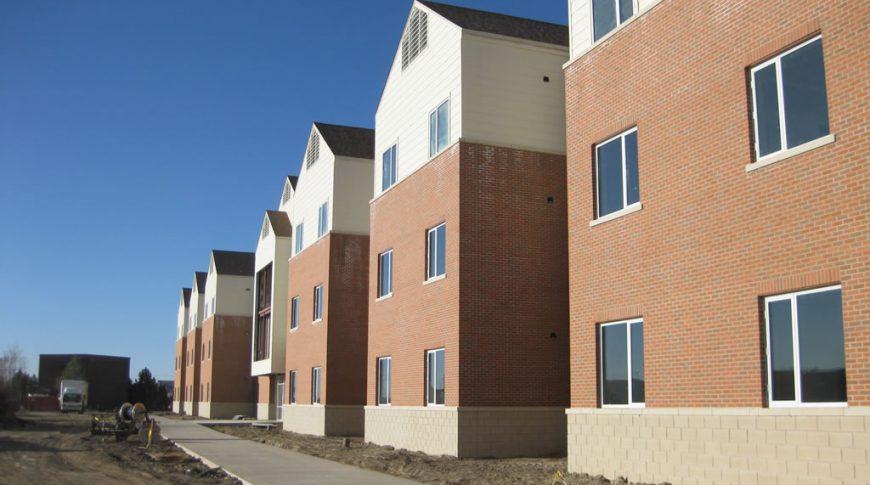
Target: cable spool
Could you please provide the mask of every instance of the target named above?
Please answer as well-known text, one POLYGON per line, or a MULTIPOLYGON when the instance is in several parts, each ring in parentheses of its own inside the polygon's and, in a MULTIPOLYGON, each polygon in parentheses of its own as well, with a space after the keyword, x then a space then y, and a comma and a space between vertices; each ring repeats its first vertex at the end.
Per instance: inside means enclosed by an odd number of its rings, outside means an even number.
POLYGON ((124 402, 126 403, 122 404, 118 411, 118 416, 120 421, 125 422, 129 422, 133 421, 134 416, 133 414, 134 410, 134 406, 128 402, 124 402))

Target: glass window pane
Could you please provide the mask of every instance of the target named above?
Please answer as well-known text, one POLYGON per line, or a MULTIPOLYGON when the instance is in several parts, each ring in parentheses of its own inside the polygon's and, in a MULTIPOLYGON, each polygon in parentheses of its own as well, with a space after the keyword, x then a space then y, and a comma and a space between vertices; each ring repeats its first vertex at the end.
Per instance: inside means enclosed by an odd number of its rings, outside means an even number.
POLYGON ((602 400, 603 404, 628 404, 628 383, 626 325, 608 325, 602 327, 601 336, 603 387, 603 393, 602 400))
POLYGON ((638 164, 637 130, 624 137, 625 153, 626 181, 626 196, 628 205, 639 202, 639 187, 638 164))
POLYGON ((786 130, 787 146, 793 147, 829 134, 828 115, 824 64, 821 39, 817 39, 796 51, 783 56, 781 63, 783 94, 786 130))
POLYGON ((597 148, 598 201, 599 217, 623 208, 623 191, 621 139, 617 138, 597 148))
POLYGON ((438 149, 439 151, 447 147, 449 134, 449 102, 444 102, 438 109, 438 149))
POLYGON ((392 145, 390 152, 391 152, 390 159, 390 185, 395 184, 397 177, 397 149, 396 145, 392 145))
POLYGON ((434 403, 435 395, 435 352, 431 352, 427 354, 427 403, 434 403))
POLYGON ((386 285, 386 294, 392 293, 392 260, 393 252, 388 252, 387 255, 387 261, 386 280, 387 284, 386 285))
POLYGON ((620 20, 620 24, 624 22, 630 18, 633 14, 633 0, 619 0, 620 14, 619 16, 620 20))
POLYGON ((437 230, 437 240, 436 275, 444 275, 446 271, 445 263, 446 233, 446 225, 442 225, 437 230))
POLYGON ((594 40, 598 40, 616 27, 616 17, 615 0, 592 0, 593 14, 593 28, 594 40))
POLYGON ((759 150, 759 157, 781 150, 781 140, 779 110, 779 104, 777 92, 776 69, 775 63, 754 72, 754 93, 756 116, 758 144, 759 150))
POLYGON ((430 231, 428 235, 428 255, 427 278, 431 278, 435 276, 436 264, 436 255, 437 249, 436 244, 437 236, 436 231, 430 231))
POLYGON ((635 323, 631 325, 631 371, 632 403, 641 403, 645 402, 644 356, 643 333, 643 323, 635 323))
POLYGON ((846 379, 841 294, 841 290, 835 290, 797 296, 799 350, 802 402, 846 402, 846 379))
POLYGON ((390 186, 391 176, 392 178, 391 171, 390 150, 384 152, 382 159, 382 190, 386 190, 390 186))
POLYGON ((769 344, 771 361, 769 367, 771 373, 772 397, 773 401, 791 401, 795 399, 794 364, 791 301, 789 300, 769 302, 768 312, 770 340, 769 344))
POLYGON ((445 377, 444 372, 445 368, 444 357, 444 350, 439 350, 436 354, 436 404, 444 404, 445 400, 445 377))
POLYGON ((432 112, 430 115, 429 126, 430 132, 429 149, 429 153, 430 157, 437 153, 437 119, 436 112, 432 112))

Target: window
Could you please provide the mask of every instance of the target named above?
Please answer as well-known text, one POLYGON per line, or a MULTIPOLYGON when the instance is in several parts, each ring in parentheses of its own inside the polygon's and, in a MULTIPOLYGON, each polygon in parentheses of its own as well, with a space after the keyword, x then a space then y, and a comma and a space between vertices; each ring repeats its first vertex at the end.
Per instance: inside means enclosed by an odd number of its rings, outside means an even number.
POLYGON ((328 201, 322 204, 319 209, 318 224, 318 238, 326 234, 328 230, 328 201))
POLYGON ((597 199, 596 204, 598 218, 628 207, 639 202, 638 163, 637 128, 633 128, 596 146, 595 152, 596 184, 597 199))
POLYGON ((645 401, 644 357, 643 344, 643 323, 641 319, 604 324, 600 326, 601 379, 601 401, 603 406, 643 406, 645 401))
POLYGON ((323 284, 314 287, 313 304, 313 318, 314 322, 322 321, 322 311, 323 289, 323 284))
POLYGON ((382 357, 377 360, 377 405, 389 405, 391 402, 391 357, 382 357))
POLYGON ((209 340, 208 345, 208 358, 211 359, 212 355, 212 344, 211 340, 209 340))
POLYGON ((211 392, 210 383, 207 383, 206 392, 207 401, 211 399, 211 392))
POLYGON ((592 0, 593 22, 593 29, 594 41, 598 40, 632 17, 634 13, 634 0, 592 0))
POLYGON ((254 360, 257 361, 268 359, 270 355, 271 310, 272 286, 272 264, 268 264, 256 274, 256 302, 257 308, 254 341, 255 345, 254 352, 254 360))
POLYGON ((295 255, 301 252, 303 248, 303 241, 304 223, 300 222, 296 227, 295 234, 295 255))
POLYGON ((753 113, 755 128, 755 145, 757 159, 804 144, 829 134, 828 112, 821 37, 816 37, 752 69, 753 113))
POLYGON ((427 351, 426 373, 426 383, 427 387, 426 392, 427 405, 444 405, 445 401, 444 354, 444 348, 427 351))
POLYGON ((292 370, 290 372, 289 381, 290 379, 289 400, 290 404, 295 404, 296 402, 297 375, 296 371, 292 370))
POLYGON ((211 304, 211 308, 212 314, 215 314, 216 312, 216 304, 215 297, 212 297, 211 304))
POLYGON ((311 404, 321 404, 321 367, 312 367, 311 394, 311 404))
POLYGON ((201 361, 204 361, 206 358, 205 348, 205 344, 202 344, 201 355, 201 361))
POLYGON ((767 353, 768 391, 771 406, 847 403, 841 290, 838 286, 769 297, 765 301, 767 353))
POLYGON ((427 34, 428 26, 426 13, 418 9, 414 9, 410 16, 407 27, 403 35, 401 43, 402 57, 402 71, 427 47, 427 34))
POLYGON ((297 328, 299 323, 299 297, 297 296, 291 299, 291 319, 290 326, 291 330, 297 328))
POLYGON ((430 133, 429 146, 429 156, 431 157, 447 147, 449 138, 449 100, 445 101, 436 109, 430 113, 429 126, 430 133))
POLYGON ((432 229, 428 230, 427 235, 427 280, 431 280, 445 275, 445 256, 446 234, 446 224, 442 224, 432 229))
POLYGON ((392 269, 393 251, 389 250, 379 255, 378 278, 378 292, 377 294, 379 298, 388 296, 392 294, 392 269))
POLYGON ((397 169, 397 147, 395 144, 383 153, 382 168, 382 191, 384 191, 396 183, 397 175, 396 171, 397 169))
POLYGON ((319 137, 316 131, 312 130, 312 132, 310 136, 308 150, 306 156, 306 168, 310 167, 313 164, 319 159, 319 137))

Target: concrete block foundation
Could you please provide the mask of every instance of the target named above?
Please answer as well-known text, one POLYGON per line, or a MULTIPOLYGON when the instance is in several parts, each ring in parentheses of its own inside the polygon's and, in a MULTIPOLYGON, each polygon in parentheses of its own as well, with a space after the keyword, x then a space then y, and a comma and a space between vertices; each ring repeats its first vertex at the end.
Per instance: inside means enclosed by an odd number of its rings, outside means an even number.
POLYGON ((364 416, 363 405, 303 405, 295 404, 283 406, 283 430, 292 432, 322 436, 363 436, 364 416))

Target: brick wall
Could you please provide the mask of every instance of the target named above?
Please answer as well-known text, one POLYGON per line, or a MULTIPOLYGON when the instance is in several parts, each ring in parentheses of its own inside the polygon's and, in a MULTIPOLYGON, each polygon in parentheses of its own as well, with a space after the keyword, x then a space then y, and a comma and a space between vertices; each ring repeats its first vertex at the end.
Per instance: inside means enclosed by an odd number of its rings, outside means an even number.
POLYGON ((186 384, 193 392, 185 392, 185 401, 192 402, 196 402, 201 400, 199 393, 200 377, 200 354, 201 334, 201 328, 197 328, 187 333, 186 344, 186 351, 190 357, 186 359, 187 364, 185 367, 185 378, 186 384))
POLYGON ((392 355, 392 404, 402 406, 425 405, 425 350, 445 347, 446 406, 566 406, 568 395, 567 268, 565 170, 565 157, 461 142, 457 143, 372 203, 371 210, 370 332, 368 366, 368 404, 376 404, 376 358, 392 355), (446 278, 425 285, 426 230, 446 221, 446 278), (393 248, 393 297, 376 301, 378 254, 393 248))
MULTIPOLYGON (((261 404, 268 404, 274 402, 274 396, 273 396, 275 388, 273 380, 274 376, 272 375, 262 375, 257 377, 257 390, 258 398, 257 402, 261 404)), ((286 331, 281 325, 275 325, 273 321, 273 331, 286 331)))
POLYGON ((211 326, 203 325, 203 341, 208 352, 207 333, 206 328, 213 329, 213 333, 208 335, 212 340, 212 358, 206 360, 203 364, 203 376, 207 375, 205 369, 210 365, 213 372, 210 376, 212 392, 211 401, 238 403, 246 402, 253 403, 255 398, 254 379, 250 374, 252 317, 246 317, 215 315, 207 321, 211 326))
MULTIPOLYGON (((321 366, 321 404, 364 404, 365 380, 365 358, 367 333, 367 308, 366 304, 368 268, 368 237, 340 234, 330 232, 289 261, 290 280, 288 298, 299 296, 299 327, 288 334, 286 358, 288 371, 297 370, 297 404, 311 404, 311 368, 321 366), (313 323, 314 286, 323 285, 323 308, 321 322, 313 323)), ((288 381, 285 386, 285 402, 289 403, 290 386, 288 381)))
POLYGON ((766 295, 837 283, 842 285, 849 406, 870 405, 870 171, 867 164, 870 78, 866 66, 868 4, 860 2, 797 2, 737 1, 716 3, 666 0, 566 68, 569 209, 568 216, 571 304, 571 405, 590 408, 598 405, 596 323, 642 315, 645 324, 646 407, 763 406, 765 401, 764 344, 761 298, 766 295), (831 131, 837 142, 749 173, 744 168, 754 160, 748 68, 817 32, 822 32, 831 131), (640 211, 590 228, 594 213, 593 145, 634 125, 638 128, 640 211))
POLYGON ((376 358, 392 355, 392 405, 397 406, 421 406, 425 404, 424 379, 425 350, 445 347, 445 400, 447 406, 456 406, 458 402, 459 322, 459 233, 460 229, 459 206, 459 144, 455 144, 415 173, 372 202, 370 209, 371 230, 369 268, 369 330, 367 374, 367 404, 376 404, 376 358), (446 221, 446 257, 445 278, 425 285, 426 230, 446 221), (377 301, 378 254, 393 248, 393 297, 377 301))

